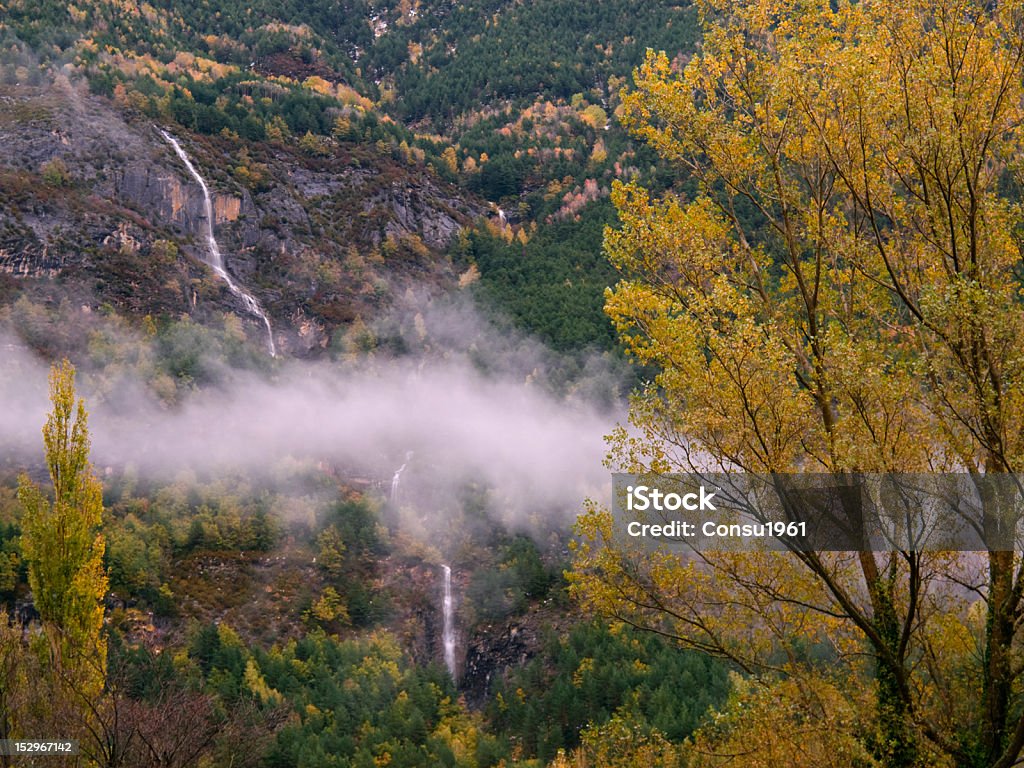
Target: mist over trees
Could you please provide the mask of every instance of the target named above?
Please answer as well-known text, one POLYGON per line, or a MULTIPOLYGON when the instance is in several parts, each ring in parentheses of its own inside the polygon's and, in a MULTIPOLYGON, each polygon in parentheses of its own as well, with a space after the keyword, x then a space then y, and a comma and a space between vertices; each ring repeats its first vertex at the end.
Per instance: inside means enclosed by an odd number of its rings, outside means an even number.
POLYGON ((671 555, 632 551, 612 539, 609 515, 595 504, 579 518, 575 544, 566 530, 583 494, 605 482, 600 438, 621 403, 622 381, 639 382, 629 424, 610 436, 610 467, 633 472, 740 470, 761 475, 818 472, 852 483, 868 472, 1019 476, 1024 460, 1023 249, 1024 1, 699 0, 693 5, 660 0, 372 0, 174 3, 9 1, 0 26, 0 208, 0 602, 0 737, 77 737, 83 753, 65 764, 115 766, 574 768, 777 766, 1011 768, 1024 754, 1024 560, 1018 552, 815 552, 671 555), (196 253, 195 188, 153 127, 178 135, 217 199, 228 270, 244 276, 282 334, 284 359, 268 358, 241 310, 196 253), (441 661, 441 572, 453 589, 459 671, 441 661), (47 364, 69 355, 90 402, 89 430, 69 364, 53 369, 44 451, 38 451, 47 364))

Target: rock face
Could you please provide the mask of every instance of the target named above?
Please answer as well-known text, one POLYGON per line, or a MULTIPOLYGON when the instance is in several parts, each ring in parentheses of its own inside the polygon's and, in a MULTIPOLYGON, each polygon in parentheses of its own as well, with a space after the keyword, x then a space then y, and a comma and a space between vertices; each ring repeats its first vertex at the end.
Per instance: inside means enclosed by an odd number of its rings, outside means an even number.
POLYGON ((491 687, 496 680, 510 671, 525 664, 536 652, 539 645, 539 637, 531 627, 517 623, 502 625, 485 625, 472 640, 467 650, 464 675, 461 685, 469 705, 479 708, 488 700, 491 687))
POLYGON ((412 186, 396 183, 365 201, 363 205, 363 212, 372 215, 381 211, 392 213, 391 220, 384 226, 384 235, 398 238, 411 233, 418 234, 426 245, 440 249, 446 248, 457 235, 462 228, 459 222, 459 200, 445 199, 434 185, 412 186))
MULTIPOLYGON (((183 181, 181 172, 148 164, 135 163, 116 176, 115 191, 118 199, 130 206, 149 213, 159 222, 172 225, 185 233, 198 236, 204 227, 205 211, 202 191, 197 183, 183 181)), ((250 197, 243 192, 240 196, 213 191, 211 195, 215 227, 239 221, 245 211, 246 217, 255 218, 256 211, 250 197)), ((248 230, 254 234, 258 231, 254 223, 248 230)))
MULTIPOLYGON (((292 147, 249 144, 225 138, 191 136, 179 131, 175 134, 210 188, 215 232, 228 272, 260 301, 282 338, 284 352, 305 357, 322 353, 340 327, 358 318, 370 319, 412 287, 445 290, 457 279, 443 252, 463 228, 484 213, 484 206, 463 197, 422 168, 400 164, 370 145, 337 145, 332 157, 308 157, 292 147)), ((0 85, 0 271, 20 279, 85 281, 98 297, 131 312, 168 311, 191 314, 200 320, 228 310, 241 317, 254 340, 265 332, 203 264, 205 213, 202 190, 153 125, 122 116, 110 105, 59 79, 51 88, 35 89, 0 85), (176 261, 152 257, 152 251, 167 252, 161 242, 176 245, 176 261), (210 282, 210 289, 195 291, 195 280, 210 282), (137 295, 149 285, 160 295, 137 295), (153 271, 147 275, 132 274, 133 270, 153 271)))
POLYGON ((546 604, 531 606, 525 613, 500 622, 484 623, 477 626, 466 644, 463 673, 458 686, 471 707, 480 709, 489 701, 492 687, 497 680, 506 678, 512 671, 523 666, 541 652, 545 638, 549 632, 559 632, 559 624, 564 625, 572 621, 563 613, 546 604))
POLYGON ((318 212, 330 212, 333 224, 345 230, 346 237, 378 247, 387 238, 398 240, 413 235, 432 249, 445 250, 467 223, 485 214, 486 208, 481 204, 464 199, 427 174, 396 173, 396 167, 376 166, 366 163, 365 151, 355 148, 333 162, 317 162, 311 167, 292 165, 288 170, 288 179, 295 194, 309 208, 313 208, 312 219, 319 219, 318 212))
POLYGON ((65 254, 59 252, 55 253, 50 253, 45 243, 31 242, 27 243, 16 241, 8 247, 0 246, 0 271, 16 277, 53 277, 59 274, 67 264, 65 254))

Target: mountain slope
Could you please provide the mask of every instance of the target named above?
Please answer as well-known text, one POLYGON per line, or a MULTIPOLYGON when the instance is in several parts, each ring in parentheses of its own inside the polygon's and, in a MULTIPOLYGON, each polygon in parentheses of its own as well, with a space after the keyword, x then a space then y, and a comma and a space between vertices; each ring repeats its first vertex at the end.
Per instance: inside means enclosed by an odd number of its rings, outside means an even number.
MULTIPOLYGON (((0 97, 6 106, 0 127, 0 270, 33 281, 44 294, 47 279, 60 278, 54 290, 95 306, 107 302, 128 315, 189 314, 201 320, 229 308, 260 332, 237 298, 206 268, 203 192, 152 122, 136 117, 123 118, 102 101, 61 78, 52 87, 0 86, 0 97)), ((324 347, 337 328, 380 312, 410 285, 443 289, 453 284, 451 264, 440 255, 459 231, 481 214, 481 206, 415 164, 401 161, 372 145, 334 143, 323 154, 285 145, 216 137, 202 138, 180 133, 183 143, 211 189, 215 231, 230 273, 262 302, 290 354, 308 354, 324 347)))

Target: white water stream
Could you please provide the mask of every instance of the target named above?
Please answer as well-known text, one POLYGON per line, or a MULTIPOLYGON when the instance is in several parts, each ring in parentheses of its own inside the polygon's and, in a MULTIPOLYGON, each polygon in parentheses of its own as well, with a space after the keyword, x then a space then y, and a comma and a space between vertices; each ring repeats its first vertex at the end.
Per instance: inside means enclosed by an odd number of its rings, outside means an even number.
POLYGON ((451 576, 451 568, 447 565, 442 565, 444 572, 443 613, 443 633, 442 637, 443 643, 445 664, 452 678, 456 677, 455 639, 451 576))
POLYGON ((223 258, 214 235, 214 222, 212 201, 207 183, 199 173, 178 141, 166 131, 160 130, 161 135, 172 147, 193 177, 200 184, 204 197, 205 225, 208 259, 207 263, 216 274, 223 279, 233 294, 241 299, 248 311, 262 321, 268 333, 268 349, 272 357, 276 357, 276 351, 271 324, 267 316, 255 298, 236 284, 226 270, 223 258))
POLYGON ((414 452, 410 451, 406 453, 405 462, 397 469, 392 478, 389 499, 391 503, 398 503, 399 497, 400 483, 401 473, 405 470, 409 460, 412 458, 414 452))

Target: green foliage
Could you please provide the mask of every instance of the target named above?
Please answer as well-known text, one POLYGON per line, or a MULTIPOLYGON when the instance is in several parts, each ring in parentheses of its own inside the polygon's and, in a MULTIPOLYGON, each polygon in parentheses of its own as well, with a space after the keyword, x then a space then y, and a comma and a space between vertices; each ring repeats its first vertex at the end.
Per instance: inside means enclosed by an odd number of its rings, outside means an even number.
MULTIPOLYGON (((603 291, 616 278, 600 255, 601 229, 616 218, 605 198, 612 178, 650 174, 650 153, 632 146, 614 122, 618 84, 651 44, 677 53, 692 48, 694 11, 659 0, 591 3, 545 0, 517 5, 480 0, 459 4, 421 0, 412 14, 398 1, 309 4, 300 0, 129 4, 43 1, 6 7, 4 22, 46 60, 71 62, 97 92, 137 116, 194 133, 197 152, 210 169, 228 162, 217 184, 238 184, 256 197, 271 190, 281 164, 296 162, 312 172, 343 164, 365 180, 356 199, 340 194, 308 202, 309 233, 327 244, 323 253, 296 249, 274 256, 278 274, 318 288, 303 309, 342 326, 336 335, 368 350, 378 342, 358 317, 387 298, 377 252, 360 253, 347 225, 382 232, 384 226, 361 206, 379 190, 407 182, 408 164, 426 164, 440 177, 505 206, 513 226, 470 235, 458 258, 480 270, 477 297, 562 352, 616 349, 610 325, 602 314, 603 291), (302 83, 323 77, 332 91, 302 83), (374 32, 367 18, 388 22, 374 32)), ((267 765, 493 765, 509 758, 510 750, 457 705, 449 678, 440 669, 413 669, 386 636, 345 642, 316 633, 268 651, 250 647, 224 624, 202 624, 189 639, 189 653, 152 654, 137 646, 112 649, 134 700, 160 706, 168 686, 217 703, 218 712, 250 704, 262 713, 283 702, 293 714, 277 738, 267 765)), ((243 599, 214 577, 189 570, 192 566, 244 570, 278 547, 304 562, 296 613, 309 621, 277 629, 300 633, 312 625, 347 634, 391 617, 393 597, 379 588, 378 562, 388 551, 372 504, 350 499, 298 520, 277 515, 285 507, 316 509, 323 503, 250 479, 183 476, 173 481, 141 483, 129 472, 108 482, 105 561, 116 596, 163 613, 193 611, 205 599, 243 599)), ((109 246, 94 254, 98 289, 113 311, 85 316, 74 302, 37 301, 25 291, 11 317, 32 348, 50 357, 85 349, 84 369, 105 396, 135 376, 170 407, 196 388, 222 383, 227 366, 258 368, 266 363, 246 345, 239 324, 202 310, 225 289, 213 279, 197 279, 171 242, 137 250, 109 246), (146 320, 121 323, 112 309, 146 320)), ((578 743, 579 728, 621 706, 631 685, 644 685, 644 727, 652 727, 655 696, 668 714, 656 726, 678 737, 681 719, 668 692, 650 693, 654 673, 610 680, 610 669, 583 673, 586 698, 602 685, 620 695, 573 710, 576 664, 563 663, 553 645, 542 670, 521 675, 525 696, 545 702, 546 719, 515 711, 517 737, 536 756, 578 743)), ((482 617, 495 618, 562 594, 560 577, 528 538, 505 539, 469 583, 469 601, 482 617)), ((0 595, 24 591, 15 527, 0 528, 0 595)), ((413 238, 389 238, 381 247, 390 267, 413 269, 434 255, 413 238)), ((28 56, 2 72, 7 81, 43 83, 42 70, 28 56)), ((67 168, 40 168, 54 194, 74 194, 67 168)), ((297 231, 287 218, 270 213, 259 224, 285 241, 297 231)))
POLYGON ((7 487, 0 486, 0 602, 10 605, 13 601, 18 584, 27 578, 21 551, 19 521, 21 509, 15 493, 7 487))
MULTIPOLYGON (((403 63, 404 50, 390 60, 381 50, 371 64, 380 75, 392 73, 400 63, 398 86, 402 95, 402 115, 413 120, 426 116, 441 122, 474 109, 482 102, 513 100, 537 96, 568 101, 576 92, 589 92, 598 84, 604 84, 612 74, 624 75, 640 62, 648 45, 674 52, 689 51, 697 38, 696 16, 691 8, 652 0, 616 0, 585 4, 570 0, 545 0, 504 8, 490 0, 462 3, 447 12, 440 32, 417 64, 403 63), (455 55, 448 52, 457 44, 455 55)), ((417 25, 395 31, 396 37, 421 35, 439 26, 438 17, 426 12, 417 25)))
POLYGON ((489 200, 499 200, 503 198, 515 196, 519 191, 524 181, 526 172, 525 164, 507 154, 502 154, 483 165, 479 173, 470 179, 468 187, 489 200))
POLYGON ((52 408, 43 431, 47 467, 53 487, 53 502, 49 501, 38 487, 25 475, 20 478, 18 496, 25 510, 22 522, 22 549, 28 568, 28 579, 49 645, 46 649, 47 662, 80 691, 98 692, 103 683, 105 640, 102 634, 103 616, 102 600, 107 589, 107 576, 103 566, 105 539, 99 531, 103 513, 101 487, 89 464, 90 443, 84 402, 75 398, 74 368, 66 361, 52 368, 50 376, 50 397, 52 408))
POLYGON ((253 654, 268 690, 276 691, 287 699, 297 718, 281 730, 266 762, 269 767, 344 766, 373 766, 375 762, 406 766, 478 766, 475 751, 465 747, 477 741, 476 725, 452 702, 454 693, 447 675, 437 667, 421 668, 409 666, 392 641, 382 635, 369 640, 340 642, 316 633, 266 653, 253 654))
MULTIPOLYGON (((111 642, 112 690, 129 698, 124 710, 154 718, 171 700, 190 714, 190 726, 209 739, 202 754, 223 748, 238 722, 251 721, 272 743, 254 742, 255 754, 266 752, 265 765, 369 765, 390 760, 392 765, 490 766, 508 762, 512 754, 550 758, 560 749, 574 747, 586 722, 601 723, 626 701, 635 701, 645 729, 679 739, 702 712, 720 681, 700 664, 675 663, 666 648, 649 637, 634 638, 588 627, 577 629, 565 643, 551 640, 542 658, 516 675, 489 709, 490 728, 456 702, 450 679, 440 667, 413 667, 387 634, 356 640, 325 637, 316 626, 351 637, 352 627, 372 625, 389 616, 390 595, 375 587, 378 564, 389 548, 374 505, 354 494, 322 507, 307 500, 311 480, 298 469, 270 472, 265 485, 241 477, 198 478, 185 472, 173 482, 155 483, 130 470, 111 477, 105 491, 106 557, 113 591, 126 602, 140 599, 159 610, 159 601, 185 613, 203 581, 222 578, 193 572, 194 565, 214 569, 245 560, 240 553, 269 551, 280 545, 299 548, 312 582, 291 626, 277 629, 292 634, 313 631, 267 650, 254 645, 252 627, 225 621, 195 624, 184 652, 167 646, 160 655, 123 640, 118 633, 131 630, 131 622, 121 620, 135 609, 118 609, 111 642), (276 512, 304 499, 309 513, 284 523, 276 512), (690 684, 705 693, 681 698, 674 691, 690 684), (315 555, 316 570, 307 566, 315 555)), ((560 594, 559 571, 526 536, 510 536, 476 546, 494 565, 478 569, 470 585, 469 602, 484 614, 497 617, 560 594)), ((467 498, 467 518, 486 515, 486 499, 467 498)), ((171 723, 165 729, 169 735, 184 726, 171 723)))
POLYGON ((378 527, 377 511, 365 497, 354 500, 347 500, 336 503, 326 512, 323 518, 324 525, 335 530, 347 550, 346 555, 355 563, 366 564, 386 552, 386 548, 378 527))
POLYGON ((169 325, 158 339, 158 350, 166 373, 186 386, 197 384, 209 383, 216 380, 217 374, 216 358, 211 352, 214 336, 212 332, 201 326, 186 320, 169 325))
POLYGON ((708 710, 723 703, 730 687, 725 666, 702 654, 681 650, 655 636, 622 628, 613 632, 603 624, 588 624, 576 626, 565 639, 551 638, 543 654, 498 686, 487 713, 492 726, 540 760, 549 761, 561 750, 572 750, 580 744, 581 733, 585 726, 599 727, 608 722, 619 709, 628 709, 632 721, 648 732, 653 730, 674 742, 688 737, 699 726, 708 710))
POLYGON ((44 183, 52 187, 62 187, 70 184, 71 179, 66 164, 62 159, 58 157, 46 162, 42 167, 41 173, 44 183))
POLYGON ((558 569, 544 563, 534 542, 527 536, 516 536, 501 549, 495 565, 475 569, 466 593, 479 620, 495 620, 523 610, 529 601, 545 598, 560 579, 558 569))
POLYGON ((316 538, 318 549, 318 565, 330 585, 311 608, 311 614, 322 622, 336 621, 345 624, 350 622, 357 626, 369 626, 382 620, 388 614, 388 596, 382 592, 375 592, 367 586, 376 572, 376 562, 387 550, 380 535, 377 512, 366 499, 337 502, 323 516, 323 527, 316 538))
POLYGON ((118 292, 130 293, 142 284, 141 295, 133 295, 129 306, 102 305, 99 311, 84 311, 81 305, 66 298, 52 302, 23 289, 12 306, 0 308, 0 322, 8 321, 22 341, 45 358, 75 357, 80 370, 97 396, 103 399, 142 380, 157 399, 172 405, 193 389, 222 381, 227 368, 265 369, 270 365, 263 345, 266 336, 254 336, 254 342, 247 341, 234 315, 215 315, 216 324, 203 325, 186 315, 176 320, 158 311, 165 306, 166 293, 151 288, 164 273, 152 270, 153 259, 174 259, 174 245, 166 241, 155 241, 151 252, 139 255, 109 254, 100 273, 104 291, 116 301, 118 292), (156 317, 140 310, 148 307, 157 311, 156 317), (117 264, 130 272, 116 272, 117 264))
MULTIPOLYGON (((698 36, 693 8, 660 0, 619 0, 581 5, 573 0, 550 0, 510 5, 481 0, 454 5, 438 0, 403 2, 370 3, 360 0, 312 6, 302 1, 199 4, 148 3, 141 13, 122 6, 84 1, 71 8, 50 2, 12 7, 4 22, 45 61, 72 61, 97 93, 115 97, 124 107, 204 135, 228 134, 247 141, 301 142, 312 155, 333 155, 346 142, 377 143, 427 164, 443 179, 456 181, 460 159, 492 157, 461 180, 493 200, 534 191, 549 180, 580 176, 589 159, 602 157, 596 138, 617 143, 597 165, 604 171, 622 154, 623 133, 603 131, 619 87, 650 45, 679 55, 692 51, 698 36), (565 106, 572 100, 572 118, 560 113, 558 120, 572 127, 555 144, 531 135, 535 114, 516 125, 515 116, 526 107, 565 106), (515 134, 501 139, 492 125, 498 105, 515 134), (450 144, 434 134, 445 130, 462 143, 462 154, 444 155, 450 144), (569 153, 526 156, 526 147, 569 153)), ((21 79, 38 78, 39 67, 21 67, 21 79)))
POLYGON ((137 700, 156 701, 169 684, 179 676, 179 672, 175 668, 170 654, 158 654, 143 646, 134 646, 127 644, 118 632, 110 632, 109 665, 111 677, 117 679, 118 683, 130 698, 137 700))
POLYGON ((481 275, 477 292, 482 304, 495 308, 511 317, 519 327, 540 338, 557 350, 565 352, 589 347, 604 350, 614 349, 615 334, 603 310, 604 290, 617 281, 616 273, 601 253, 603 228, 615 220, 614 208, 606 200, 585 208, 581 222, 563 221, 542 227, 525 245, 515 242, 509 243, 483 232, 474 232, 469 236, 465 256, 478 266, 481 275))

